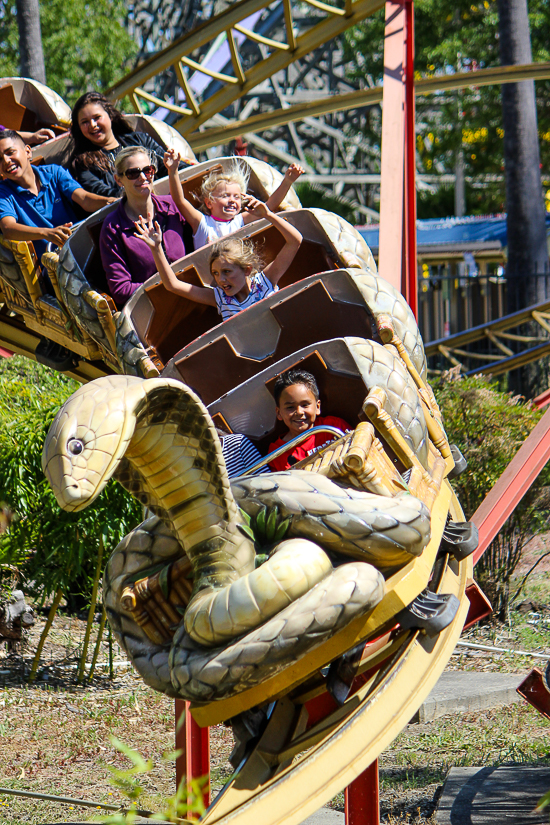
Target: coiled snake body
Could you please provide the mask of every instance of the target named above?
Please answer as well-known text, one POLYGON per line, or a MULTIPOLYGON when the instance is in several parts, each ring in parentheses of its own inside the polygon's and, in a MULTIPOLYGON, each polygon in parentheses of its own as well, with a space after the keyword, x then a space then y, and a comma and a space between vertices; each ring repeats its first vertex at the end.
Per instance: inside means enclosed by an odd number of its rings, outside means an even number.
MULTIPOLYGON (((216 430, 204 406, 190 389, 175 380, 115 376, 98 379, 80 388, 62 407, 46 439, 42 464, 61 507, 79 511, 94 500, 112 475, 156 514, 125 537, 108 562, 104 583, 104 597, 110 621, 118 640, 148 685, 167 694, 202 702, 223 698, 264 680, 318 646, 359 614, 371 609, 384 596, 384 576, 369 561, 384 569, 420 554, 430 538, 430 515, 423 502, 404 491, 391 497, 350 489, 318 474, 298 470, 237 480, 230 486, 216 430), (181 598, 181 585, 175 583, 168 597, 159 639, 148 633, 124 598, 127 587, 159 569, 180 564, 187 557, 191 563, 193 586, 188 606, 181 598), (254 570, 255 548, 240 509, 254 515, 260 506, 274 502, 290 520, 289 539, 278 543, 264 565, 254 570), (334 568, 329 553, 340 543, 352 560, 334 568)), ((170 589, 170 573, 164 584, 170 589)))

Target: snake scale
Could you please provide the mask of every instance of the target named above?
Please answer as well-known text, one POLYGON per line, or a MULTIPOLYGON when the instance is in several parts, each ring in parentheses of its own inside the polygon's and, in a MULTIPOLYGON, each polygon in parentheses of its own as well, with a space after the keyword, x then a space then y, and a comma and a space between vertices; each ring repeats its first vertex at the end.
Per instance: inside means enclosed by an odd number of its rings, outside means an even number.
MULTIPOLYGON (((390 497, 348 487, 322 475, 301 470, 228 480, 219 438, 205 406, 183 383, 166 378, 142 379, 132 376, 112 376, 98 379, 80 388, 61 408, 47 436, 42 463, 60 506, 77 511, 91 503, 113 476, 155 514, 124 538, 108 562, 104 582, 104 599, 114 634, 147 684, 169 695, 201 702, 225 698, 262 681, 295 662, 380 601, 386 591, 382 570, 402 564, 421 553, 430 538, 430 513, 423 502, 403 489, 390 497), (125 597, 128 587, 161 569, 174 571, 182 562, 189 563, 191 598, 179 598, 176 583, 169 594, 158 638, 139 621, 125 597), (268 560, 255 570, 256 549, 242 513, 255 516, 262 507, 275 505, 290 524, 286 538, 270 550, 268 560)), ((384 378, 379 370, 371 379, 389 388, 401 366, 398 357, 379 344, 350 338, 362 359, 368 350, 374 362, 396 362, 384 378)), ((169 587, 175 573, 165 575, 165 587, 169 587)))

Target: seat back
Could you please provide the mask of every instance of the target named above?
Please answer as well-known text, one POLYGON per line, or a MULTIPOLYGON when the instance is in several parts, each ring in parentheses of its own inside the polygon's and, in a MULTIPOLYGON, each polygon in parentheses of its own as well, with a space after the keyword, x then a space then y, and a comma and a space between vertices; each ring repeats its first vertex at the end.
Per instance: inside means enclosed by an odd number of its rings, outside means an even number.
POLYGON ((35 114, 17 101, 12 83, 0 87, 0 110, 2 113, 2 125, 7 129, 30 131, 34 131, 39 128, 35 114))
POLYGON ((180 380, 197 390, 203 399, 208 404, 283 358, 317 341, 349 335, 364 338, 378 338, 372 316, 348 270, 337 270, 317 274, 289 286, 282 292, 275 293, 248 309, 245 317, 237 315, 202 336, 169 361, 162 374, 180 380))
POLYGON ((354 429, 357 425, 363 402, 368 392, 363 381, 360 371, 350 353, 345 338, 319 342, 281 359, 208 406, 211 415, 225 422, 233 432, 243 433, 257 445, 262 454, 266 454, 271 443, 286 432, 284 424, 277 420, 273 386, 278 375, 294 367, 309 371, 314 375, 319 388, 322 416, 337 416, 343 419, 354 429))
MULTIPOLYGON (((122 311, 129 316, 139 338, 147 346, 153 346, 165 363, 194 340, 218 326, 220 319, 215 308, 201 305, 167 291, 158 276, 154 276, 135 293, 122 311)), ((316 221, 311 220, 307 210, 286 213, 288 220, 299 228, 303 235, 303 242, 293 262, 279 283, 282 288, 316 273, 339 267, 338 255, 319 228, 316 221)), ((233 235, 238 238, 252 238, 260 250, 265 264, 273 260, 284 244, 284 240, 278 229, 264 220, 251 223, 233 235)), ((180 280, 206 286, 213 286, 214 280, 209 270, 210 244, 171 265, 180 280)))

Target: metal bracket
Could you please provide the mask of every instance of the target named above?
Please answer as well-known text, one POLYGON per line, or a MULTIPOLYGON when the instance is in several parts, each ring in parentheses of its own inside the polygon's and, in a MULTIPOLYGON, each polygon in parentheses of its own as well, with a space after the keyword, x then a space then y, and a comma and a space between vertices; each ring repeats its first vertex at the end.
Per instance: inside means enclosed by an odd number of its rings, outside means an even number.
POLYGON ((363 642, 351 649, 331 663, 327 674, 326 685, 328 691, 339 705, 342 706, 348 697, 354 680, 361 662, 363 652, 365 648, 365 643, 363 642))
POLYGON ((468 464, 465 458, 457 446, 451 443, 450 448, 453 460, 455 465, 453 469, 448 473, 448 478, 455 478, 462 474, 467 468, 468 464))
POLYGON ((489 600, 475 581, 471 580, 466 587, 466 596, 470 602, 470 606, 464 626, 463 630, 467 629, 488 616, 492 614, 492 606, 489 600))
POLYGON ((434 593, 426 589, 406 608, 396 615, 396 619, 403 629, 419 629, 431 637, 435 636, 452 622, 460 606, 460 600, 453 594, 446 594, 434 593))
POLYGON ((447 523, 444 530, 441 543, 441 549, 453 556, 458 561, 462 561, 474 552, 478 546, 479 540, 478 528, 471 522, 451 522, 447 523))
POLYGON ((539 668, 533 668, 521 684, 517 687, 517 693, 540 712, 544 716, 550 720, 550 688, 549 684, 550 676, 550 661, 547 666, 544 675, 539 668))

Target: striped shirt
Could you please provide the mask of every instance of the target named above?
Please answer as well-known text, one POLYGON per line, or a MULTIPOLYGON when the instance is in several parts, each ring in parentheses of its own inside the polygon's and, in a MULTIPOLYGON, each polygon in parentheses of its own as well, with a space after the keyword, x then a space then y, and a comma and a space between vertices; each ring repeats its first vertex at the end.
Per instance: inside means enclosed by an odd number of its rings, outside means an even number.
MULTIPOLYGON (((220 439, 229 479, 241 475, 250 466, 260 460, 262 456, 252 442, 243 434, 236 433, 220 435, 220 439)), ((269 472, 269 467, 265 466, 258 469, 254 474, 265 472, 269 472)))
POLYGON ((241 304, 235 296, 227 296, 223 290, 218 287, 214 287, 214 292, 218 313, 222 316, 222 320, 226 320, 278 290, 278 287, 272 284, 262 271, 251 276, 250 293, 241 304))

